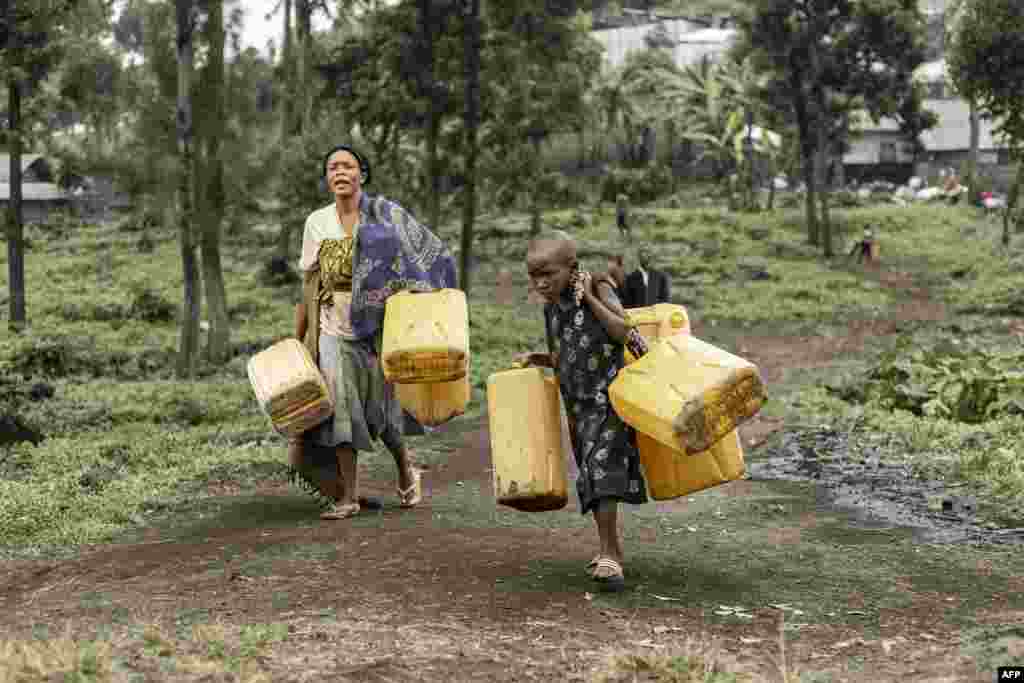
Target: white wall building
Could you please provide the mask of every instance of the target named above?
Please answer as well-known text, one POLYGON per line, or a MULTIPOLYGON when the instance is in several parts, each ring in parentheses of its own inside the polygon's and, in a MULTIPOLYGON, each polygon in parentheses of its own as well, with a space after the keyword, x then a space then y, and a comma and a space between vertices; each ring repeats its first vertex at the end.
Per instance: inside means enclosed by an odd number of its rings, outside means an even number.
POLYGON ((736 35, 735 29, 707 28, 696 22, 683 19, 670 19, 641 25, 593 30, 590 35, 605 47, 603 68, 608 70, 620 67, 631 52, 647 49, 647 36, 653 32, 667 38, 671 45, 669 49, 680 67, 697 63, 706 57, 716 59, 730 48, 736 35))

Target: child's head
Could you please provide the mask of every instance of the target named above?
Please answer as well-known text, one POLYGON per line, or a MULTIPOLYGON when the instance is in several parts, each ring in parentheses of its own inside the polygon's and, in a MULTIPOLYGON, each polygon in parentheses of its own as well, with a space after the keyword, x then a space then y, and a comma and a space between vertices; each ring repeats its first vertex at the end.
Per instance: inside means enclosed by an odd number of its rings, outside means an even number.
POLYGON ((549 303, 557 300, 568 286, 577 263, 576 246, 574 239, 567 233, 555 230, 543 233, 532 240, 529 245, 527 255, 527 268, 531 285, 544 300, 549 303))

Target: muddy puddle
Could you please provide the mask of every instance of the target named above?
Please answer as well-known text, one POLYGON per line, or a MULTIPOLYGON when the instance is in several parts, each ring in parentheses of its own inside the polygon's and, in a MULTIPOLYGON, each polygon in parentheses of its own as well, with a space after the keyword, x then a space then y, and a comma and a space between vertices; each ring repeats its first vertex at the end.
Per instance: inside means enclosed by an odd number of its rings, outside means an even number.
POLYGON ((991 529, 977 519, 977 500, 960 495, 942 481, 928 481, 914 477, 909 467, 884 463, 877 452, 867 449, 852 448, 848 434, 832 429, 821 428, 784 431, 759 449, 755 460, 748 462, 749 479, 814 482, 819 485, 823 507, 840 510, 851 515, 856 526, 874 529, 903 527, 912 530, 915 539, 927 543, 1024 544, 1024 529, 991 529))

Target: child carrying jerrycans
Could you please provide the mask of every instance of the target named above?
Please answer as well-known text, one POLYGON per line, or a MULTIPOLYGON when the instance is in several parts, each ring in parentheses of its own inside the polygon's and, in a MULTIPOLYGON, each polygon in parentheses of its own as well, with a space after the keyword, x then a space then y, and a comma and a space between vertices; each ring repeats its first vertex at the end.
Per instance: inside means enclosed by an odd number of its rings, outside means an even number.
POLYGON ((639 334, 627 325, 624 311, 609 280, 594 278, 578 265, 574 239, 560 230, 539 235, 530 243, 527 256, 528 273, 534 289, 543 299, 548 352, 523 354, 518 360, 523 364, 554 368, 568 420, 569 434, 578 470, 577 489, 582 514, 593 514, 599 537, 599 551, 586 569, 604 590, 618 591, 625 587, 623 565, 624 557, 617 526, 619 502, 639 504, 647 501, 645 484, 640 465, 635 431, 614 412, 608 394, 608 388, 624 364, 624 350, 628 344, 634 355, 641 356, 646 352, 645 342, 639 334))

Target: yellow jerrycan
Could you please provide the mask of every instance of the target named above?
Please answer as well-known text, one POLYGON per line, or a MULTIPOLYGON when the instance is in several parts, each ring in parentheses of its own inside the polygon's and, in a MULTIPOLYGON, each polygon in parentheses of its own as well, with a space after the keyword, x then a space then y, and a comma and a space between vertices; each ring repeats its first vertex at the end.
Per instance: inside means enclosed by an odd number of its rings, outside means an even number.
MULTIPOLYGON (((650 497, 655 500, 670 500, 741 478, 745 473, 744 456, 738 432, 735 430, 704 452, 688 456, 678 449, 667 446, 641 432, 636 432, 639 457, 650 497)), ((628 309, 629 323, 637 328, 650 342, 665 337, 690 334, 689 320, 684 307, 671 304, 658 304, 651 307, 628 309)), ((625 358, 628 365, 636 360, 627 348, 625 358)))
POLYGON ((321 423, 333 414, 334 407, 330 393, 319 369, 303 343, 293 338, 283 340, 252 356, 247 364, 247 373, 261 409, 268 417, 274 429, 282 435, 294 437, 321 423))
POLYGON ((394 384, 396 397, 403 408, 413 416, 420 424, 428 426, 438 426, 457 416, 464 414, 471 396, 470 376, 468 372, 462 378, 447 382, 407 384, 394 384))
POLYGON ((707 450, 759 411, 765 398, 765 387, 759 371, 752 363, 692 336, 678 335, 654 342, 645 356, 622 369, 608 390, 613 408, 622 419, 636 429, 663 444, 691 455, 707 450))
POLYGON ((745 460, 738 432, 734 430, 706 451, 693 455, 687 455, 677 449, 671 448, 640 432, 636 433, 640 460, 650 497, 656 500, 670 500, 741 478, 745 473, 745 460))
POLYGON ((461 378, 467 374, 469 354, 469 330, 467 302, 463 291, 456 289, 443 289, 424 293, 400 292, 388 297, 385 311, 381 356, 385 379, 390 382, 406 384, 450 382, 461 378))
MULTIPOLYGON (((635 327, 648 343, 652 343, 656 340, 681 334, 688 336, 691 332, 689 318, 685 308, 681 305, 666 303, 660 303, 651 306, 625 309, 627 325, 635 327)), ((624 352, 624 358, 627 364, 637 360, 627 348, 624 352)))
POLYGON ((487 384, 488 411, 495 497, 498 504, 529 512, 558 510, 566 506, 568 499, 567 457, 561 412, 561 399, 556 378, 546 376, 540 368, 532 367, 498 372, 489 376, 487 384))

